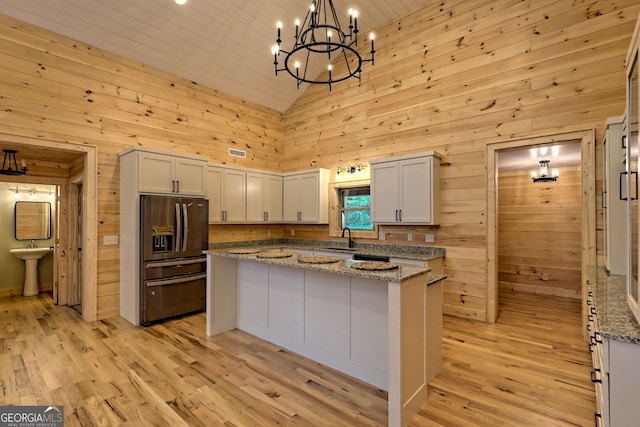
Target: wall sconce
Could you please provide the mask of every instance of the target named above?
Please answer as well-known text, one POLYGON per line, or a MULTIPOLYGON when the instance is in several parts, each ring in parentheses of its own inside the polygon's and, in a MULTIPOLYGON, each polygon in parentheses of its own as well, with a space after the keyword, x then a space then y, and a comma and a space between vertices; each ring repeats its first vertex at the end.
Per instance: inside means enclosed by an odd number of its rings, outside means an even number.
POLYGON ((25 159, 22 160, 22 168, 18 169, 16 157, 17 150, 3 149, 4 157, 2 167, 0 170, 0 174, 7 175, 22 175, 26 174, 27 169, 25 159))
POLYGON ((533 183, 542 182, 556 182, 559 176, 559 171, 557 168, 551 169, 549 167, 550 160, 542 160, 538 162, 540 163, 539 172, 539 176, 537 171, 532 171, 531 176, 533 183))
POLYGON ((347 180, 349 177, 349 175, 354 175, 358 177, 362 176, 362 171, 367 167, 361 163, 357 163, 356 165, 348 165, 346 168, 338 167, 336 175, 336 180, 341 180, 344 176, 347 180))

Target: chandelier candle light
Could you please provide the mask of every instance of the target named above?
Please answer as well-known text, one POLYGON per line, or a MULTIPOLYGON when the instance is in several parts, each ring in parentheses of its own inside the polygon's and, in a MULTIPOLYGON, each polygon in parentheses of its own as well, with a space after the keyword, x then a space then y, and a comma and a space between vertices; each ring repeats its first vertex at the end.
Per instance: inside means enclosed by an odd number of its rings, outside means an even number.
POLYGON ((26 166, 26 162, 22 159, 22 168, 18 169, 16 157, 17 150, 3 149, 4 157, 2 167, 0 170, 0 174, 17 176, 18 175, 25 175, 27 170, 26 166))
POLYGON ((276 77, 280 71, 286 71, 296 79, 298 89, 303 82, 314 84, 327 84, 331 90, 332 84, 352 78, 357 78, 360 83, 362 65, 365 61, 374 64, 374 36, 372 32, 369 37, 371 44, 371 59, 363 59, 356 49, 358 40, 358 12, 349 8, 349 30, 346 34, 341 28, 332 0, 313 0, 302 25, 298 19, 295 22, 295 41, 290 52, 281 48, 281 38, 282 22, 277 22, 277 37, 276 42, 271 51, 274 57, 274 64, 276 77), (328 61, 326 74, 315 75, 322 69, 323 57, 328 61), (280 54, 284 54, 284 68, 278 68, 279 64, 278 59, 280 54))

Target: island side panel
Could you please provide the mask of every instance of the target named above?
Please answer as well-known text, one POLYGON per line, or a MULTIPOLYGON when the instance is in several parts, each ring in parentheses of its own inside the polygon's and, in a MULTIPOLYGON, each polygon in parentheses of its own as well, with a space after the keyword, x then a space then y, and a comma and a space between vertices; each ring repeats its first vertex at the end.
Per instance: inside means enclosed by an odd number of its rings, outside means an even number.
POLYGON ((206 312, 206 333, 210 336, 231 330, 237 328, 237 308, 238 304, 237 297, 238 293, 237 289, 238 277, 237 279, 238 264, 236 259, 216 256, 207 253, 206 312))
POLYGON ((389 283, 388 290, 388 300, 389 320, 388 324, 389 344, 389 358, 388 377, 389 381, 388 400, 389 426, 398 427, 407 425, 427 399, 427 336, 427 287, 425 275, 419 275, 401 283, 389 283))
POLYGON ((237 270, 238 296, 238 319, 237 324, 239 329, 265 339, 269 339, 269 288, 268 284, 269 270, 269 265, 261 263, 249 261, 239 261, 237 270))
MULTIPOLYGON (((387 283, 377 280, 353 277, 351 281, 351 359, 362 364, 386 373, 388 365, 388 334, 387 327, 388 321, 387 292, 387 283)), ((387 389, 386 381, 382 388, 387 389)))
POLYGON ((268 302, 268 311, 269 341, 289 349, 298 349, 304 338, 304 270, 282 267, 270 266, 268 281, 269 285, 268 302))
POLYGON ((350 280, 349 276, 331 275, 322 272, 306 271, 305 276, 304 321, 304 340, 307 348, 320 356, 330 357, 334 355, 341 359, 350 359, 350 280))

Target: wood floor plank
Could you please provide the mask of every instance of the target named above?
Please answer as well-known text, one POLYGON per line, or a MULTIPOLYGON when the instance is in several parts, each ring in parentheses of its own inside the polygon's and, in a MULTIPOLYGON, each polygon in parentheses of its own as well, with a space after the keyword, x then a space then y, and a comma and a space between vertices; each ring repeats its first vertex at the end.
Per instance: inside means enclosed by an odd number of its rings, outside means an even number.
MULTIPOLYGON (((87 324, 73 308, 53 306, 50 295, 42 294, 36 297, 9 297, 0 299, 0 405, 65 405, 65 425, 72 426, 251 426, 386 426, 387 418, 386 392, 238 330, 211 337, 205 335, 205 314, 197 314, 146 327, 135 327, 118 317, 87 324)), ((428 426, 569 426, 592 425, 596 394, 590 380, 591 362, 587 344, 581 338, 579 301, 565 298, 501 292, 498 323, 488 324, 466 319, 444 317, 443 369, 429 386, 428 399, 409 425, 413 427, 428 426)))

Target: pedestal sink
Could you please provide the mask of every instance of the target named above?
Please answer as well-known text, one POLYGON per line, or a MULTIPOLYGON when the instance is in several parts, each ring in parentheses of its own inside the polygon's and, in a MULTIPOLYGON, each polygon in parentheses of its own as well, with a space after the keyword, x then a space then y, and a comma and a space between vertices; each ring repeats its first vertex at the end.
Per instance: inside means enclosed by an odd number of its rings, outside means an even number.
POLYGON ((42 247, 44 248, 22 248, 10 249, 10 253, 20 259, 25 260, 25 279, 23 293, 24 296, 31 296, 38 295, 39 289, 37 274, 37 267, 38 261, 48 253, 52 251, 52 249, 42 247))

